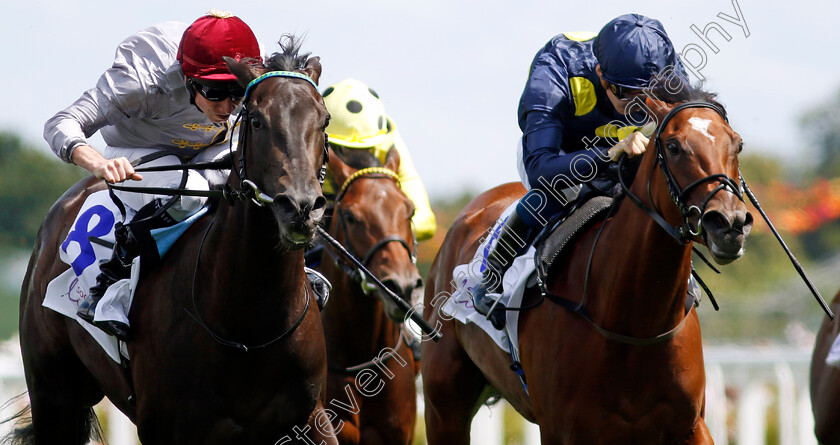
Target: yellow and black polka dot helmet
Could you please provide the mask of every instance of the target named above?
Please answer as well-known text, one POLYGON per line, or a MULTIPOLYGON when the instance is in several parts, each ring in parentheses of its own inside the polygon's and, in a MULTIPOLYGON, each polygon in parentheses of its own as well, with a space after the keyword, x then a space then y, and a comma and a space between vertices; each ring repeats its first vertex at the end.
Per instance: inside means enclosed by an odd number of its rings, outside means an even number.
POLYGON ((366 148, 392 144, 392 135, 389 130, 388 118, 383 104, 376 92, 360 81, 353 79, 346 79, 325 89, 322 94, 327 108, 331 116, 327 131, 330 143, 345 146, 351 148, 366 148))

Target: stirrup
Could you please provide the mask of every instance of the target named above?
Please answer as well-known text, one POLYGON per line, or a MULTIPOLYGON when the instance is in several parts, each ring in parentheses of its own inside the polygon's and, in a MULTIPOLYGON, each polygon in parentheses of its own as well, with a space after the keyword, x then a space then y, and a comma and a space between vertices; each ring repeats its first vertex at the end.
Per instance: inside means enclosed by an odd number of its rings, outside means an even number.
POLYGON ((501 295, 497 298, 493 299, 488 296, 487 288, 482 284, 475 291, 472 297, 474 306, 478 313, 485 316, 497 330, 503 330, 505 323, 505 319, 506 309, 505 305, 500 302, 501 295))
POLYGON ((94 322, 95 311, 99 301, 102 297, 97 298, 90 296, 81 302, 76 314, 79 318, 91 324, 94 322))
POLYGON ((330 292, 332 288, 331 283, 319 272, 304 266, 304 270, 314 292, 316 296, 319 310, 323 310, 329 299, 330 292))
POLYGON ((110 320, 94 322, 92 324, 104 332, 115 337, 120 340, 126 342, 129 340, 129 326, 126 324, 118 321, 110 320))

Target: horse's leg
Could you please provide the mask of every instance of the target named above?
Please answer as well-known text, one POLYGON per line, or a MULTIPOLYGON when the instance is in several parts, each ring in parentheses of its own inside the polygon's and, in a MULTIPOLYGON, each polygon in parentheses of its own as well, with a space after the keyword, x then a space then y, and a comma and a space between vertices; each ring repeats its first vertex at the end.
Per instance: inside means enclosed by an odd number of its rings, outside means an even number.
POLYGON ((46 397, 30 392, 31 415, 32 415, 31 425, 25 428, 19 435, 28 437, 32 442, 24 442, 38 445, 43 444, 52 444, 83 445, 88 443, 91 438, 99 439, 99 427, 97 418, 92 408, 68 407, 57 405, 46 397))
POLYGON ((469 444, 471 421, 479 405, 479 399, 488 382, 458 342, 452 322, 445 322, 443 330, 443 336, 439 342, 433 345, 425 343, 422 354, 422 370, 425 407, 426 437, 429 445, 443 444, 448 445, 469 444))

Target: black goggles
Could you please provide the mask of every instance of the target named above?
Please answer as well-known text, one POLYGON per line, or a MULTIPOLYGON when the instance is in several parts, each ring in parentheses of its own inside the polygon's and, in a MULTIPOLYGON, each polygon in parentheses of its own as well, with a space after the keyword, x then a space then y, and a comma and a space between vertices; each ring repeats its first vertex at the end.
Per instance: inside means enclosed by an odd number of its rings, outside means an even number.
POLYGON ((610 89, 617 98, 621 100, 629 100, 644 93, 642 89, 631 89, 610 83, 609 86, 610 89))
POLYGON ((209 101, 218 102, 224 101, 228 98, 235 102, 241 100, 245 94, 245 89, 236 83, 230 83, 229 86, 221 88, 202 84, 191 79, 188 81, 191 87, 209 101))

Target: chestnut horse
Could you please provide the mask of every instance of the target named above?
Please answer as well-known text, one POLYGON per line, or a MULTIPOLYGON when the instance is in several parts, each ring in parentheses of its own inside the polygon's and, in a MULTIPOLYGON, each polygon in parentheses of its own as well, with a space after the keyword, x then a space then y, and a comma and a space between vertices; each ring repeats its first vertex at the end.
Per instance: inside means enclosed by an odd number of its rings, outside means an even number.
POLYGON ((169 251, 165 263, 143 273, 130 316, 132 339, 127 345, 131 360, 125 369, 109 358, 77 321, 41 306, 48 282, 69 267, 58 259, 58 249, 86 196, 104 186, 92 177, 75 185, 53 206, 40 229, 22 289, 20 312, 20 339, 31 406, 31 424, 18 429, 14 437, 21 443, 50 444, 85 444, 96 420, 91 407, 106 396, 136 424, 143 444, 269 444, 305 434, 316 443, 336 443, 322 404, 327 354, 316 301, 303 271, 303 247, 312 239, 326 204, 319 182, 319 172, 326 160, 324 128, 329 115, 315 85, 321 73, 320 59, 298 54, 299 45, 292 41, 264 67, 225 59, 242 86, 250 85, 243 104, 239 149, 232 154, 233 168, 225 189, 254 198, 236 203, 221 199, 213 212, 196 222, 169 251))
MULTIPOLYGON (((415 361, 402 326, 405 314, 351 262, 327 246, 324 251, 319 269, 333 284, 330 302, 322 313, 328 356, 327 397, 357 408, 349 410, 332 401, 330 408, 339 415, 333 421, 340 444, 408 444, 412 442, 416 416, 416 374, 415 361), (360 376, 371 376, 375 373, 387 377, 359 387, 360 376)), ((411 225, 414 206, 398 185, 399 154, 393 149, 388 153, 384 167, 356 169, 346 164, 336 154, 331 154, 329 164, 335 180, 337 193, 329 234, 340 242, 392 292, 410 302, 412 293, 423 285, 414 260, 414 241, 411 225)))
MULTIPOLYGON (((511 358, 474 324, 461 324, 437 309, 448 294, 454 266, 470 262, 480 240, 502 211, 525 192, 519 184, 502 185, 477 197, 458 215, 431 268, 425 295, 425 319, 442 327, 443 337, 439 343, 423 342, 423 372, 427 435, 430 445, 469 443, 470 422, 491 385, 526 419, 539 425, 543 444, 712 444, 712 440, 703 419, 705 378, 699 321, 695 310, 684 310, 693 241, 705 244, 718 263, 729 263, 740 256, 752 223, 737 182, 741 138, 729 125, 722 110, 706 93, 690 90, 708 100, 677 96, 666 103, 647 99, 647 109, 660 126, 640 161, 636 179, 611 211, 609 219, 598 221, 579 234, 576 242, 561 253, 547 273, 547 289, 553 301, 583 305, 578 313, 550 301, 521 313, 519 324, 520 361, 527 383, 527 394, 511 367, 511 358)), ((527 289, 523 307, 539 302, 539 289, 527 289)))
MULTIPOLYGON (((840 368, 829 366, 825 361, 832 346, 840 331, 840 319, 835 318, 833 321, 826 316, 817 335, 810 370, 810 394, 815 424, 815 434, 820 444, 840 444, 840 397, 840 368)), ((840 291, 831 302, 832 312, 836 314, 840 305, 840 291)))

